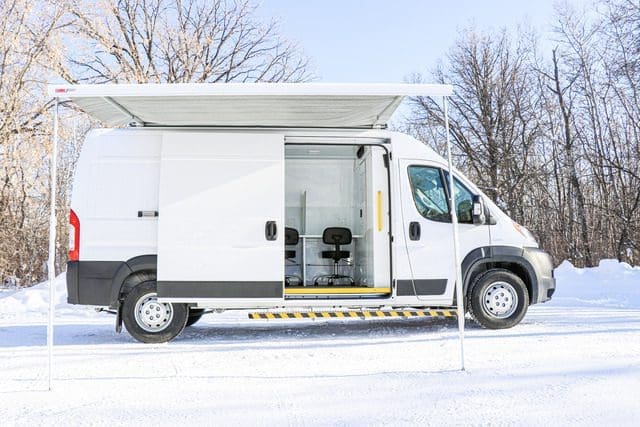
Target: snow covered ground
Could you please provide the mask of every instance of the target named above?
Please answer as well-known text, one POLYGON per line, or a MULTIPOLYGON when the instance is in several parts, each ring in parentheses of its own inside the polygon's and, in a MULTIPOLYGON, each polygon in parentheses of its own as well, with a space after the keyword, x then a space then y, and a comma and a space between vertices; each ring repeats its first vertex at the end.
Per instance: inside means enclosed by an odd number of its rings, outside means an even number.
POLYGON ((46 391, 46 317, 48 290, 44 284, 24 291, 0 291, 0 425, 139 425, 146 422, 162 425, 273 425, 368 425, 372 424, 415 425, 639 425, 640 414, 640 268, 605 260, 595 269, 576 269, 566 262, 557 269, 558 290, 552 302, 532 307, 522 323, 513 329, 497 331, 482 330, 468 320, 465 343, 467 371, 460 372, 456 320, 405 319, 395 320, 267 321, 247 320, 245 312, 208 315, 168 345, 146 345, 135 342, 127 333, 115 334, 112 316, 65 304, 64 280, 57 280, 54 391, 46 391))

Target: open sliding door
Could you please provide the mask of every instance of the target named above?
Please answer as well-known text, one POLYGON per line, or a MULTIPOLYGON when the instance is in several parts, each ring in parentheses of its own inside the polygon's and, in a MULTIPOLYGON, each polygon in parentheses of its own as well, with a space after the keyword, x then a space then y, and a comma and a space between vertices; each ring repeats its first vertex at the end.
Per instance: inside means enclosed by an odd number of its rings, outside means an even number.
POLYGON ((205 298, 282 298, 284 271, 284 136, 271 134, 229 134, 200 132, 165 132, 163 139, 161 157, 158 242, 158 297, 177 301, 186 301, 205 298))

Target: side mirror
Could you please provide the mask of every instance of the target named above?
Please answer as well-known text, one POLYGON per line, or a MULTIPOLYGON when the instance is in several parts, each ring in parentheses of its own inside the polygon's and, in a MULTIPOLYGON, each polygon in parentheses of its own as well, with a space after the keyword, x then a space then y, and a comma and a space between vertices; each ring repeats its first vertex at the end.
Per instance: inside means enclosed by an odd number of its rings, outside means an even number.
POLYGON ((479 225, 480 224, 484 224, 486 220, 485 213, 484 204, 481 196, 477 195, 473 195, 472 200, 473 208, 472 212, 473 224, 479 225))

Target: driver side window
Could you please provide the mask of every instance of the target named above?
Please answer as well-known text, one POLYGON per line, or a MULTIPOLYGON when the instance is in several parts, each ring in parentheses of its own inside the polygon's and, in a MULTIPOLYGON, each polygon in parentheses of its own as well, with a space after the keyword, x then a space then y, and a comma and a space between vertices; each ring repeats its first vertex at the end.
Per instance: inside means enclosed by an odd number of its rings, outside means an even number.
MULTIPOLYGON (((451 217, 448 207, 448 193, 445 189, 444 179, 448 190, 448 183, 449 175, 447 171, 442 172, 439 168, 423 166, 410 166, 408 170, 414 200, 416 207, 421 215, 426 218, 434 221, 445 222, 451 222, 451 217)), ((473 207, 473 197, 471 192, 461 184, 459 180, 454 177, 455 195, 455 203, 457 210, 457 214, 459 223, 466 223, 473 224, 473 219, 472 213, 473 207)))
POLYGON ((408 170, 414 202, 419 213, 424 217, 433 221, 446 222, 450 222, 450 217, 445 189, 442 180, 442 175, 439 168, 420 166, 409 166, 408 170))

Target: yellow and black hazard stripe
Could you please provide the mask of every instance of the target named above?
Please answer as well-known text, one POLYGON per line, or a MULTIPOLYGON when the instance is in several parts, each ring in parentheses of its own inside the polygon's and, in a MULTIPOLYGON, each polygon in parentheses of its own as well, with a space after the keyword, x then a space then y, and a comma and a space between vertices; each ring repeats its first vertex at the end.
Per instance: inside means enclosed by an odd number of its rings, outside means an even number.
POLYGON ((250 319, 266 319, 270 320, 277 319, 317 319, 340 318, 357 318, 361 319, 374 318, 398 318, 421 317, 438 317, 447 318, 456 316, 455 310, 448 310, 434 309, 432 310, 388 310, 366 311, 330 311, 296 312, 253 312, 248 315, 250 319))

